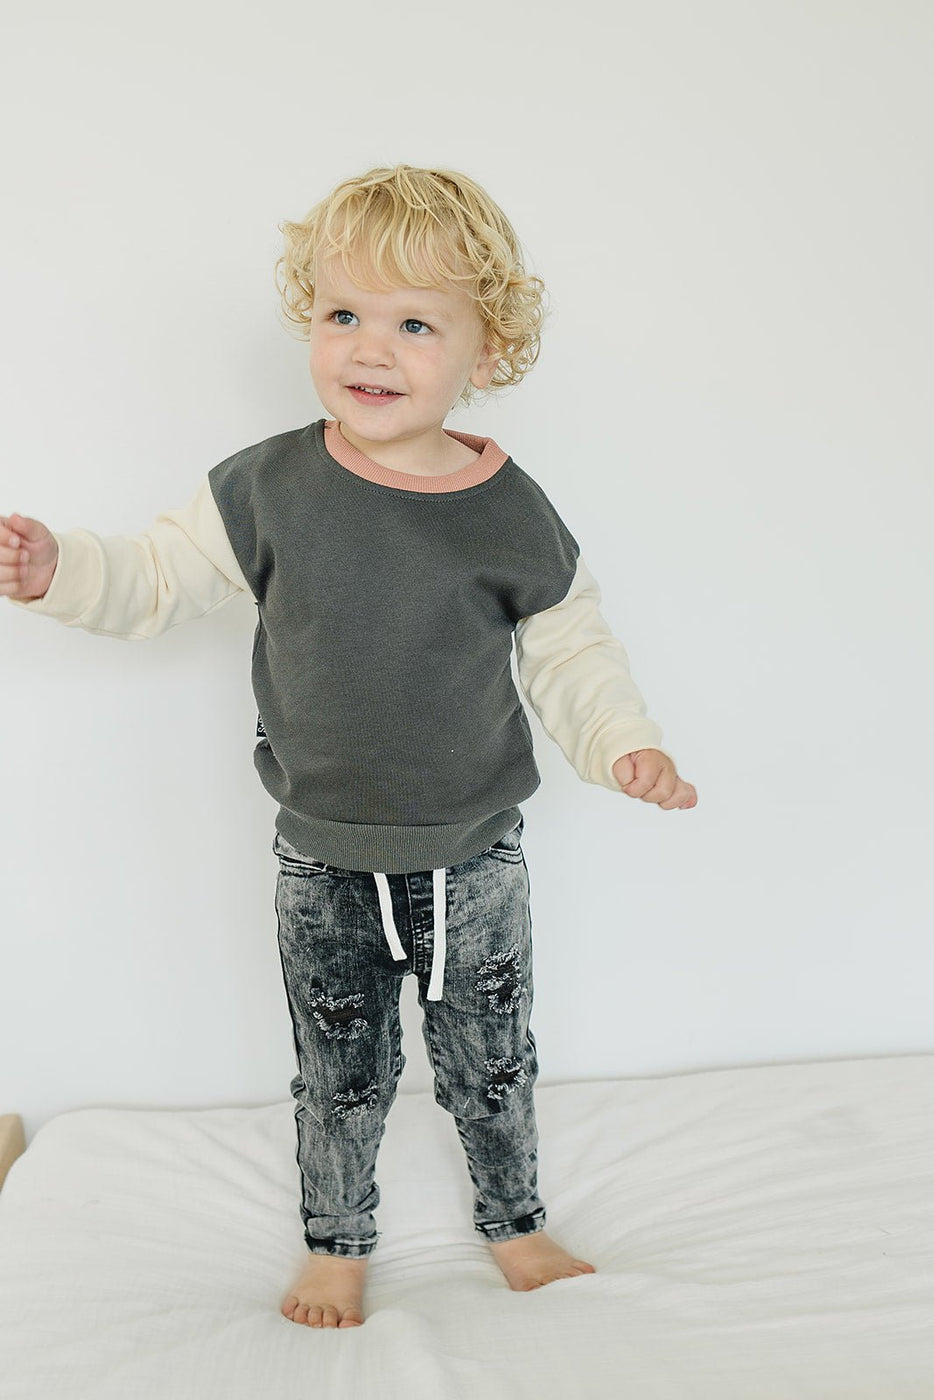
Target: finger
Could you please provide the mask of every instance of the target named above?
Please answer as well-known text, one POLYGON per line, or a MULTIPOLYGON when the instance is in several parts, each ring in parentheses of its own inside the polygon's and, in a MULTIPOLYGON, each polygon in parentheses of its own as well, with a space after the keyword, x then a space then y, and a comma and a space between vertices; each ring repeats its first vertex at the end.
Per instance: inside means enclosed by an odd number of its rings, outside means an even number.
POLYGON ((666 810, 673 810, 680 806, 688 794, 688 785, 683 782, 676 774, 672 786, 672 790, 659 805, 666 810))
POLYGON ((27 543, 39 543, 38 537, 28 541, 22 532, 4 531, 0 536, 0 549, 19 555, 27 543))
POLYGON ((650 750, 640 754, 636 766, 637 782, 625 789, 630 794, 643 800, 655 803, 670 796, 678 777, 671 759, 659 752, 650 750))
POLYGON ((697 802, 697 796, 696 791, 692 785, 685 782, 679 778, 674 791, 670 799, 661 805, 667 810, 686 809, 695 806, 697 802))
POLYGON ((8 531, 0 528, 0 551, 11 551, 18 554, 25 548, 28 543, 21 534, 14 531, 8 531))
POLYGON ((23 540, 39 540, 45 531, 45 527, 37 520, 14 513, 7 517, 7 526, 13 534, 23 540))
POLYGON ((11 548, 0 546, 0 567, 17 572, 23 566, 28 564, 30 560, 29 551, 24 548, 11 548))
POLYGON ((624 789, 629 782, 631 782, 635 774, 635 769, 631 758, 628 754, 617 759, 613 766, 613 774, 616 779, 624 789))
POLYGON ((641 799, 650 791, 657 781, 660 773, 664 770, 666 760, 664 756, 654 751, 637 751, 629 756, 633 771, 633 776, 628 782, 620 784, 629 796, 641 799))
POLYGON ((659 779, 644 795, 642 800, 658 805, 664 805, 672 798, 677 786, 677 780, 665 773, 659 779))
POLYGON ((641 774, 637 774, 627 783, 621 785, 625 793, 633 798, 640 799, 651 789, 652 783, 652 779, 641 774))

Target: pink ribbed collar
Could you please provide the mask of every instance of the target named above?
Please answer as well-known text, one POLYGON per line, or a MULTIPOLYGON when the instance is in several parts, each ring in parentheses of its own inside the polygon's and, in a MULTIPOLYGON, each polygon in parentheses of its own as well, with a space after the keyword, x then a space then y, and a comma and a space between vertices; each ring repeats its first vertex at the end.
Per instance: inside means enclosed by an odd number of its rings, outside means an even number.
POLYGON ((355 474, 377 484, 424 493, 450 493, 477 485, 491 478, 508 459, 507 454, 490 438, 443 429, 447 435, 465 444, 480 454, 474 462, 456 471, 445 475, 431 476, 401 472, 378 464, 362 453, 343 437, 337 420, 325 420, 325 446, 330 455, 340 464, 355 474))

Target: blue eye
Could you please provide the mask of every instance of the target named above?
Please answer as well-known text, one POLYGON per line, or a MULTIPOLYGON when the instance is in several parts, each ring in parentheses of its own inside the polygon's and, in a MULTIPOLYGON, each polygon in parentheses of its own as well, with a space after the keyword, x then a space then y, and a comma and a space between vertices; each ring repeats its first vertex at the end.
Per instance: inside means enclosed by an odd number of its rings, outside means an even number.
POLYGON ((333 315, 334 320, 341 325, 346 325, 350 324, 350 321, 345 321, 338 318, 348 317, 352 320, 356 319, 354 313, 342 309, 334 312, 333 315))
MULTIPOLYGON (((409 318, 402 323, 406 330, 409 330, 413 327, 420 328, 424 331, 430 331, 430 327, 425 323, 415 318, 409 318)), ((421 331, 417 329, 411 332, 417 335, 421 331)))

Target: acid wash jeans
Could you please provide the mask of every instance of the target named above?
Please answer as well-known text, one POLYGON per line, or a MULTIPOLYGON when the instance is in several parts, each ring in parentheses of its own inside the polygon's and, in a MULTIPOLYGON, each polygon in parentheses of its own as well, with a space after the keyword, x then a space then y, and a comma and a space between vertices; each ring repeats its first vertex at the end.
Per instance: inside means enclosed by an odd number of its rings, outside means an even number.
POLYGON ((403 976, 415 973, 436 1102, 453 1115, 474 1189, 473 1226, 489 1241, 504 1241, 544 1229, 547 1212, 537 1193, 537 1132, 532 1093, 539 1067, 529 1023, 533 992, 529 877, 520 843, 524 821, 481 854, 446 870, 446 945, 442 999, 427 999, 432 960, 433 871, 387 875, 394 919, 406 960, 394 960, 384 932, 374 874, 332 867, 301 854, 277 832, 273 849, 279 860, 276 894, 279 948, 299 1071, 290 1086, 295 1105, 305 1242, 312 1253, 360 1257, 370 1254, 379 1240, 373 1212, 381 1197, 374 1176, 378 1148, 406 1058, 402 1053, 399 1001, 403 976))

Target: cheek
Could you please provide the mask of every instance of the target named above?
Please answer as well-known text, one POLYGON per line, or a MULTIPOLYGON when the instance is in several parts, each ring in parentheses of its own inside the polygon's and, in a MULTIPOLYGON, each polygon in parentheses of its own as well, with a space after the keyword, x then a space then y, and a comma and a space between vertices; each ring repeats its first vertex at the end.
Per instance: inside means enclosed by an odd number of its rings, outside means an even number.
POLYGON ((309 343, 309 365, 313 376, 324 375, 335 362, 334 345, 326 337, 316 336, 313 331, 309 343))
POLYGON ((446 385, 459 379, 460 359, 447 348, 436 344, 419 347, 420 352, 416 358, 418 365, 428 375, 446 385))

